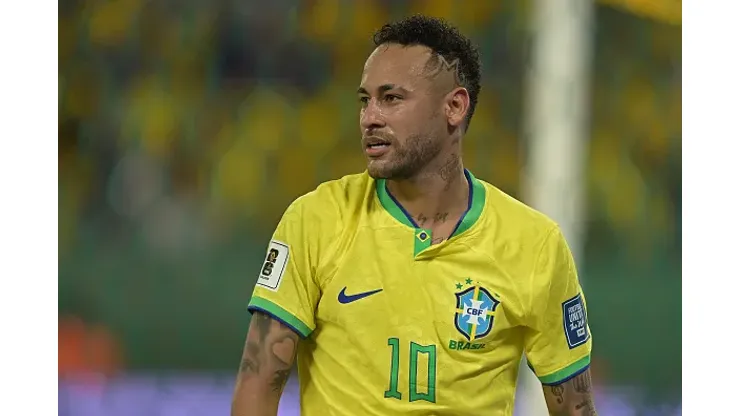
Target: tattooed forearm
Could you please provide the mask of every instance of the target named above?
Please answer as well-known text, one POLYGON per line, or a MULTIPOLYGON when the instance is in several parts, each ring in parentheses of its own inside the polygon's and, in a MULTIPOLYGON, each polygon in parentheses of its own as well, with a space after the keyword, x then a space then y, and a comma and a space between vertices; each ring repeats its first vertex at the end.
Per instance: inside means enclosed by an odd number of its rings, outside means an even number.
POLYGON ((573 386, 575 391, 583 394, 591 392, 591 380, 590 373, 591 372, 587 371, 576 377, 573 380, 573 386))
POLYGON ((240 368, 240 372, 245 373, 259 373, 260 369, 259 361, 260 351, 260 346, 258 343, 250 342, 248 341, 245 346, 245 352, 244 352, 240 368))
POLYGON ((592 400, 591 399, 587 399, 576 405, 575 409, 578 411, 581 411, 581 414, 590 415, 596 415, 596 411, 592 400))
POLYGON ((255 313, 253 316, 245 347, 242 361, 241 372, 242 377, 262 376, 270 376, 271 383, 280 380, 285 381, 290 372, 297 346, 298 337, 295 332, 281 323, 262 313, 255 313))
POLYGON ((249 357, 244 357, 240 365, 239 369, 240 373, 255 373, 253 374, 259 373, 259 366, 258 362, 249 357))
POLYGON ((558 385, 545 387, 545 396, 550 415, 585 416, 593 416, 597 414, 593 401, 590 369, 586 371, 570 380, 558 385))
POLYGON ((232 409, 232 415, 263 414, 275 414, 280 396, 290 374, 297 348, 298 336, 293 330, 265 314, 255 313, 252 318, 239 370, 232 409))
POLYGON ((564 394, 565 388, 561 385, 557 385, 555 386, 551 386, 551 391, 556 400, 558 404, 562 404, 564 400, 564 394))
POLYGON ((273 380, 271 385, 273 392, 281 392, 285 385, 289 377, 290 373, 290 368, 285 370, 279 370, 275 372, 273 380))

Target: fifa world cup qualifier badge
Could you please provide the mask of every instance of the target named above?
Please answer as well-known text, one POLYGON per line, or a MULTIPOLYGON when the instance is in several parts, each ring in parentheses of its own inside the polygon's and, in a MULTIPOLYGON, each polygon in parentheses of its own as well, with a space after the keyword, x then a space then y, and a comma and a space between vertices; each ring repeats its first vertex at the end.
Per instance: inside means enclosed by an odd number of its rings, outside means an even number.
POLYGON ((276 291, 280 284, 289 259, 290 250, 287 244, 276 240, 272 240, 269 245, 265 260, 261 269, 257 284, 264 287, 276 291))
POLYGON ((562 303, 564 329, 567 342, 570 349, 572 349, 587 342, 589 338, 589 334, 587 322, 587 317, 582 295, 580 294, 562 303))

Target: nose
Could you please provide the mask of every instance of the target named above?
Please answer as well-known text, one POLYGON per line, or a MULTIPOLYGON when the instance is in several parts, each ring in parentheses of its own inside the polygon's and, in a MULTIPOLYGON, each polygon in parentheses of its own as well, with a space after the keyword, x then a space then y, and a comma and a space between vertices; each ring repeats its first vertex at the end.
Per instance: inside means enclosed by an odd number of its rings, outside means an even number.
POLYGON ((372 99, 368 103, 361 111, 360 118, 360 125, 363 131, 363 132, 384 127, 385 125, 384 119, 376 100, 372 99))

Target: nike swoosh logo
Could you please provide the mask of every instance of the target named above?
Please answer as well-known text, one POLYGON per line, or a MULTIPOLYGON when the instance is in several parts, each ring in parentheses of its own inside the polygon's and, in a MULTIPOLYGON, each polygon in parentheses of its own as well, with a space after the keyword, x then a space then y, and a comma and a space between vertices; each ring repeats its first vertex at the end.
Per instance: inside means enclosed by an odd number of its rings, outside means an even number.
POLYGON ((344 287, 341 291, 338 296, 338 301, 342 304, 348 304, 372 295, 382 291, 382 289, 377 289, 372 291, 364 292, 352 295, 346 295, 345 291, 347 287, 344 287))

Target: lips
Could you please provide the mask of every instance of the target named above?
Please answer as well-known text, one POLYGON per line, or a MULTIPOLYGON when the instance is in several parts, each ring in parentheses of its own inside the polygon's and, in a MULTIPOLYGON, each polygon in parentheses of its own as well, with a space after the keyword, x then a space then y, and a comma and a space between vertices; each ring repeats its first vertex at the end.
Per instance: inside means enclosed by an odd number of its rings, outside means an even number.
POLYGON ((385 146, 390 145, 390 141, 381 138, 376 136, 371 136, 363 138, 363 144, 366 148, 368 147, 385 146))
POLYGON ((381 156, 386 153, 390 146, 391 146, 391 142, 376 136, 372 136, 368 137, 364 137, 362 141, 365 148, 365 152, 368 156, 372 158, 376 158, 381 156))

